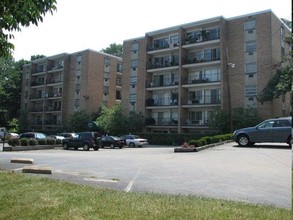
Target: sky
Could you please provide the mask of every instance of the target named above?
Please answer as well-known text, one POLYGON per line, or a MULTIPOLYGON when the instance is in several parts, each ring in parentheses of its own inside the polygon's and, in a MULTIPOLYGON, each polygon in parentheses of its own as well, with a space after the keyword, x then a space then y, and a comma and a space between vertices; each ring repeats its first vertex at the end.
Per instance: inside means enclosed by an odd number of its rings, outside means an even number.
POLYGON ((146 1, 136 0, 57 0, 57 11, 52 15, 49 13, 45 15, 43 22, 36 26, 22 27, 21 32, 14 32, 14 38, 11 42, 15 45, 13 56, 16 60, 24 59, 29 60, 32 55, 40 55, 51 56, 63 53, 72 53, 87 49, 99 51, 108 47, 111 43, 122 44, 124 40, 141 37, 145 35, 145 33, 183 24, 206 19, 219 16, 226 18, 230 18, 251 13, 267 10, 272 10, 274 14, 280 18, 284 18, 288 20, 292 20, 291 10, 292 6, 291 0, 205 0, 201 1, 197 0, 168 1, 164 0, 148 0, 146 1))

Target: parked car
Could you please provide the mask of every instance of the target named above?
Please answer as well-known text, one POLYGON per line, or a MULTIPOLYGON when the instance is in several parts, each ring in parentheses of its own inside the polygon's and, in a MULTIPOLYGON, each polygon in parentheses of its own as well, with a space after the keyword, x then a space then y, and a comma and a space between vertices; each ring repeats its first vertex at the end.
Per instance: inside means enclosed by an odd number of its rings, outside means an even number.
POLYGON ((6 135, 7 139, 14 138, 18 138, 19 136, 19 134, 18 133, 11 132, 7 133, 7 137, 6 135))
POLYGON ((60 133, 59 136, 63 136, 65 138, 72 138, 76 136, 76 133, 60 133))
POLYGON ((126 141, 121 139, 120 137, 114 136, 109 136, 107 135, 97 139, 97 144, 100 146, 98 147, 105 148, 103 147, 108 146, 112 148, 113 148, 117 147, 121 149, 122 148, 126 145, 126 141))
POLYGON ((291 139, 292 135, 291 132, 292 122, 292 118, 290 117, 281 117, 283 118, 279 118, 269 119, 264 121, 254 127, 251 127, 239 129, 234 131, 232 139, 237 142, 239 146, 245 147, 248 146, 252 145, 256 143, 268 142, 275 143, 288 143, 291 147, 291 139))
POLYGON ((128 145, 130 147, 141 147, 145 145, 148 145, 149 144, 147 139, 144 139, 140 137, 137 135, 125 135, 121 136, 121 140, 122 139, 126 141, 126 145, 128 145))
POLYGON ((92 147, 95 151, 99 149, 99 145, 97 145, 97 138, 94 132, 79 132, 72 138, 66 138, 62 140, 63 149, 66 150, 70 148, 72 148, 76 150, 81 147, 86 151, 89 151, 92 147))
POLYGON ((43 139, 47 138, 47 135, 43 133, 37 132, 28 132, 20 134, 19 138, 21 139, 24 138, 32 138, 39 139, 43 139))
POLYGON ((62 140, 66 137, 59 135, 49 135, 48 138, 52 138, 58 140, 56 139, 62 140))

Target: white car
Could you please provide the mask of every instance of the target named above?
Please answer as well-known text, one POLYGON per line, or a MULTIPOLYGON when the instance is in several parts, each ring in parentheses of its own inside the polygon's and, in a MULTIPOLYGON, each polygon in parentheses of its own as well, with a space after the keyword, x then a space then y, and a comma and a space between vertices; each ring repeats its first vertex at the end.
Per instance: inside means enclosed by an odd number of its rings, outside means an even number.
POLYGON ((147 139, 144 139, 136 135, 124 135, 120 137, 125 140, 126 140, 126 144, 130 147, 141 147, 145 145, 148 145, 149 144, 147 139))

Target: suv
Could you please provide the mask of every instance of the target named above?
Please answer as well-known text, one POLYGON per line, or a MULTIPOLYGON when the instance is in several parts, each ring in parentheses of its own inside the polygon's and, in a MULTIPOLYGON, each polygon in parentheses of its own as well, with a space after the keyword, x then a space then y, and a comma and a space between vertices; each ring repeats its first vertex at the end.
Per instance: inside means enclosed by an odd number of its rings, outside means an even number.
POLYGON ((72 138, 66 138, 62 140, 63 149, 66 150, 70 148, 72 148, 76 150, 82 146, 85 151, 89 151, 92 147, 95 151, 99 149, 99 147, 96 142, 97 142, 97 135, 93 132, 80 132, 75 134, 77 135, 72 138))
POLYGON ((292 123, 292 118, 290 117, 281 117, 283 118, 268 119, 259 124, 254 127, 243 128, 238 130, 235 130, 232 137, 234 141, 238 143, 238 145, 244 147, 248 146, 253 145, 256 143, 268 142, 277 143, 288 143, 291 147, 291 141, 292 133, 291 135, 292 123))
POLYGON ((39 132, 28 132, 20 134, 19 138, 21 139, 24 138, 29 138, 42 139, 46 139, 47 137, 48 136, 44 134, 39 132))

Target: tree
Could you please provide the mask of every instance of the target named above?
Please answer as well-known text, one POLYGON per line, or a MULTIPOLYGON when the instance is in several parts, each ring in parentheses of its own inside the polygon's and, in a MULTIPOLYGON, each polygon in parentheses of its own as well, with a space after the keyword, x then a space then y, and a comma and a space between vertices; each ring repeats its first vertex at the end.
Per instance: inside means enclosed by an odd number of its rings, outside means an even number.
POLYGON ((122 112, 121 105, 115 105, 114 107, 110 108, 108 108, 104 106, 102 107, 102 111, 101 116, 97 118, 97 121, 98 125, 104 132, 115 135, 119 135, 125 132, 125 131, 127 127, 127 121, 125 117, 123 116, 122 112))
POLYGON ((0 57, 11 57, 11 53, 15 46, 9 41, 15 37, 10 33, 13 31, 21 31, 21 26, 27 27, 32 24, 38 25, 38 23, 43 21, 43 16, 48 12, 52 13, 58 8, 56 7, 57 1, 55 0, 26 0, 18 1, 4 0, 0 0, 0 13, 1 17, 0 22, 0 57))
POLYGON ((142 131, 144 127, 144 117, 142 113, 137 113, 133 111, 130 111, 127 120, 127 131, 125 131, 125 133, 127 132, 129 133, 142 132, 142 131))
POLYGON ((69 116, 68 125, 70 130, 73 131, 77 132, 78 131, 84 131, 86 129, 85 126, 89 121, 89 117, 85 112, 81 111, 76 111, 78 112, 75 112, 69 116))
POLYGON ((102 49, 101 52, 113 55, 118 57, 122 57, 123 53, 123 46, 121 44, 111 43, 113 44, 109 44, 111 45, 105 49, 102 49))
MULTIPOLYGON (((265 87, 258 96, 258 101, 262 103, 264 102, 271 101, 274 99, 284 95, 292 90, 293 69, 292 64, 292 51, 284 58, 283 62, 283 66, 279 69, 276 72, 269 80, 265 87)), ((285 42, 292 48, 293 39, 292 32, 288 37, 287 35, 285 42)))
POLYGON ((19 114, 21 95, 21 89, 22 69, 23 65, 29 61, 22 60, 15 62, 11 59, 0 58, 0 116, 1 114, 0 124, 7 125, 9 121, 10 121, 14 118, 18 118, 19 114))

